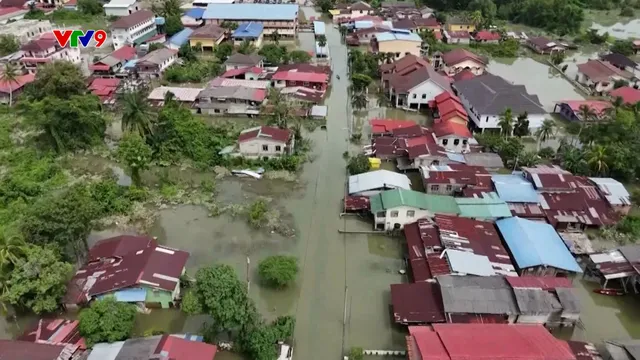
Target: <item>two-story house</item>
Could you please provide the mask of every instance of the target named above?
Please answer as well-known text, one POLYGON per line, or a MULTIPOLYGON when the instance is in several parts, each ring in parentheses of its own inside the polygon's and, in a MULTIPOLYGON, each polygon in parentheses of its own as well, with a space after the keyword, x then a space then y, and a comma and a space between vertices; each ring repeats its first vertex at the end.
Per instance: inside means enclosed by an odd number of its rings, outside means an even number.
POLYGON ((141 10, 120 18, 111 24, 111 37, 113 45, 116 50, 126 45, 134 46, 140 44, 156 34, 156 30, 155 17, 152 11, 146 10, 141 10))
POLYGON ((175 63, 178 58, 178 51, 173 49, 166 48, 162 48, 153 51, 138 60, 135 65, 135 70, 139 76, 150 78, 158 78, 167 68, 175 63))
POLYGON ((201 27, 197 27, 189 37, 189 43, 192 48, 196 48, 200 47, 204 51, 213 51, 214 47, 220 44, 225 39, 226 35, 226 30, 220 26, 215 24, 208 24, 201 27))
POLYGON ((264 65, 264 57, 256 54, 245 55, 245 54, 236 53, 227 58, 227 59, 224 63, 225 67, 225 71, 228 71, 236 69, 252 68, 255 67, 262 68, 264 65))
POLYGON ((93 76, 110 77, 118 74, 122 74, 121 71, 126 62, 133 59, 137 56, 135 48, 130 46, 124 46, 113 52, 90 65, 89 68, 93 76))
POLYGON ((245 130, 240 133, 238 140, 239 152, 243 157, 250 158, 272 158, 294 153, 294 137, 291 130, 267 126, 262 126, 245 130))
POLYGON ((633 74, 637 77, 640 75, 640 67, 637 62, 624 55, 617 53, 611 53, 601 56, 601 60, 605 61, 611 64, 621 70, 623 70, 633 74))
POLYGON ((434 100, 434 98, 443 92, 451 92, 450 80, 437 72, 428 62, 426 65, 418 67, 414 69, 411 68, 388 75, 388 89, 390 98, 396 107, 404 107, 420 109, 428 106, 429 102, 434 100))
POLYGON ((459 17, 451 17, 447 18, 446 25, 446 30, 449 32, 457 32, 464 31, 470 33, 476 31, 476 26, 470 21, 466 19, 459 17))
POLYGON ((349 7, 349 9, 351 13, 351 18, 357 18, 362 16, 373 15, 375 10, 372 6, 367 3, 363 1, 360 1, 353 4, 349 7))
POLYGON ((292 87, 301 86, 323 91, 327 89, 329 77, 326 73, 316 72, 292 71, 277 71, 271 78, 274 87, 277 88, 292 87))
POLYGON ((208 5, 202 17, 207 24, 212 23, 220 25, 224 22, 232 22, 237 24, 254 22, 262 24, 264 35, 268 36, 275 32, 285 38, 295 38, 297 34, 299 5, 295 4, 275 4, 245 3, 231 4, 213 3, 208 5))
POLYGON ((37 69, 38 65, 58 60, 71 62, 75 64, 80 64, 82 60, 80 50, 79 48, 63 47, 59 46, 57 41, 53 38, 52 34, 45 34, 39 39, 31 41, 21 47, 22 55, 19 61, 29 73, 35 73, 37 69))
POLYGON ((634 75, 627 71, 621 70, 607 61, 599 60, 590 60, 585 63, 578 65, 578 73, 576 76, 576 80, 594 91, 595 93, 600 94, 606 93, 614 89, 615 81, 632 81, 634 75))
POLYGON ((103 5, 106 16, 126 16, 138 11, 142 8, 137 0, 112 0, 108 3, 103 5))
POLYGON ((449 76, 453 76, 465 70, 469 70, 475 75, 482 75, 485 71, 488 64, 488 59, 482 56, 473 53, 463 48, 458 48, 442 54, 441 61, 437 61, 439 66, 435 67, 442 70, 449 76))
POLYGON ((417 56, 421 56, 421 50, 422 40, 420 36, 407 30, 394 29, 390 31, 375 34, 371 42, 372 52, 385 54, 390 53, 394 54, 394 58, 397 60, 408 54, 417 56))
POLYGON ((226 87, 218 86, 212 86, 202 90, 198 96, 198 106, 200 113, 217 116, 242 115, 251 117, 260 115, 260 106, 263 102, 267 93, 266 89, 261 89, 242 86, 230 86, 226 87))

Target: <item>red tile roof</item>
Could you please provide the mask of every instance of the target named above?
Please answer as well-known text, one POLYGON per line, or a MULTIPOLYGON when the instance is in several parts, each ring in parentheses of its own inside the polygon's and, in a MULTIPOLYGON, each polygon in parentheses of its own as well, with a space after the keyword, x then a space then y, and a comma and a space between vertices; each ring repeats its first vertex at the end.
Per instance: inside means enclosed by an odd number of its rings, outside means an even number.
POLYGON ((463 70, 453 76, 453 81, 459 81, 471 79, 475 77, 476 75, 471 71, 466 69, 464 70, 463 70))
POLYGON ((417 124, 413 121, 403 120, 381 119, 373 119, 369 121, 372 128, 372 134, 381 134, 388 133, 390 134, 392 130, 400 128, 408 127, 412 127, 417 124))
POLYGON ((613 76, 619 76, 627 78, 629 74, 624 71, 619 69, 607 62, 600 60, 590 60, 585 63, 578 65, 578 71, 584 74, 591 80, 595 82, 603 81, 607 81, 613 76))
POLYGON ((473 137, 467 126, 453 121, 445 121, 447 120, 434 124, 433 129, 437 137, 442 137, 452 135, 465 138, 471 138, 473 137))
POLYGON ((447 32, 450 38, 455 39, 470 39, 472 38, 471 34, 467 31, 449 31, 447 32))
POLYGON ((93 94, 100 97, 103 101, 108 99, 114 96, 117 89, 122 79, 112 78, 97 78, 90 84, 89 89, 93 94))
POLYGON ((188 259, 190 253, 158 245, 154 239, 142 236, 130 236, 126 235, 100 241, 90 249, 86 263, 77 272, 68 285, 65 299, 67 304, 80 304, 88 301, 93 297, 141 284, 151 287, 173 292, 178 282, 172 280, 180 277, 188 259))
POLYGON ((55 39, 43 38, 32 40, 26 44, 21 47, 21 50, 27 52, 27 51, 34 52, 39 52, 44 51, 53 47, 57 46, 57 42, 55 39))
POLYGON ((259 138, 267 139, 271 139, 279 142, 286 143, 288 142, 292 134, 290 130, 286 129, 281 129, 274 127, 266 126, 262 126, 249 131, 241 132, 237 142, 242 142, 259 138))
POLYGON ((533 289, 552 290, 558 288, 573 288, 573 285, 570 279, 562 277, 553 277, 549 276, 545 277, 537 276, 525 276, 521 277, 506 277, 507 282, 514 288, 528 288, 533 289))
POLYGON ((124 46, 119 49, 112 52, 110 55, 111 56, 115 58, 120 60, 127 61, 132 59, 136 57, 137 53, 135 48, 130 46, 124 46))
POLYGON ((477 41, 488 41, 498 40, 502 39, 500 33, 483 30, 478 32, 477 32, 473 38, 477 41))
POLYGON ((565 101, 559 101, 558 104, 566 104, 574 113, 578 114, 580 110, 580 107, 584 105, 587 106, 594 111, 596 115, 600 116, 604 114, 606 110, 612 107, 611 103, 606 101, 590 100, 567 100, 565 101))
MULTIPOLYGON (((425 142, 429 142, 435 143, 435 140, 433 140, 432 132, 430 130, 419 125, 414 125, 410 127, 403 127, 394 129, 391 131, 392 135, 401 138, 406 138, 425 137, 425 142)), ((421 141, 420 143, 425 143, 421 141)), ((416 142, 412 144, 417 144, 416 142)))
POLYGON ((328 83, 328 78, 327 74, 323 73, 310 72, 290 71, 278 71, 272 76, 272 80, 283 81, 298 81, 302 82, 323 83, 328 83))
MULTIPOLYGON (((467 50, 460 48, 444 53, 442 56, 443 62, 449 66, 452 66, 466 60, 471 60, 479 64, 484 65, 488 65, 488 60, 481 56, 475 54, 467 50)), ((468 32, 462 32, 468 36, 468 32)), ((452 35, 452 33, 449 34, 452 35)))
POLYGON ((201 342, 189 340, 169 335, 163 335, 154 352, 152 355, 158 355, 169 360, 213 360, 217 351, 217 346, 201 342))
POLYGON ((20 89, 26 85, 34 81, 35 79, 35 74, 27 74, 25 75, 21 75, 16 77, 15 81, 11 82, 5 81, 0 81, 0 92, 9 94, 11 91, 15 91, 20 89))
POLYGON ((640 101, 640 90, 631 87, 625 86, 627 87, 621 87, 610 92, 609 95, 613 98, 621 97, 626 104, 635 104, 640 101))
POLYGON ((77 320, 57 319, 40 319, 33 327, 27 330, 17 340, 58 345, 64 345, 68 344, 76 346, 80 349, 85 350, 87 347, 84 339, 79 332, 79 323, 77 320))
POLYGON ((391 301, 393 312, 395 322, 404 324, 413 323, 426 323, 445 322, 444 307, 442 300, 442 296, 440 292, 440 288, 437 284, 425 282, 405 284, 393 284, 390 286, 391 290, 391 301))

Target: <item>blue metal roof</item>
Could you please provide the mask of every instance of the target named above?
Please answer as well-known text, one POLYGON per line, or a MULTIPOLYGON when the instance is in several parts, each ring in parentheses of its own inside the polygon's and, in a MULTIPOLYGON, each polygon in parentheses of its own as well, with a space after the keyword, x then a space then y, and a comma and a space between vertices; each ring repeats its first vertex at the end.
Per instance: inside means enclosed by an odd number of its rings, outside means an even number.
POLYGON ((539 197, 532 184, 521 176, 517 175, 493 175, 492 180, 495 188, 501 200, 506 202, 523 203, 539 203, 539 197))
POLYGON ((520 269, 538 266, 549 266, 577 273, 582 273, 581 269, 554 228, 548 224, 529 220, 517 217, 498 220, 496 224, 511 252, 515 261, 520 269))
POLYGON ((108 295, 99 296, 100 300, 106 296, 114 296, 115 300, 119 302, 129 302, 127 303, 136 302, 144 302, 146 298, 146 289, 142 288, 131 288, 117 291, 107 294, 108 295))
POLYGON ((246 3, 240 4, 209 4, 206 9, 203 15, 203 19, 239 20, 294 20, 298 17, 299 6, 295 4, 268 4, 246 3))
POLYGON ((314 29, 314 33, 317 35, 325 35, 326 33, 325 25, 324 22, 318 21, 314 21, 313 23, 314 29))
POLYGON ((243 23, 239 24, 235 31, 233 33, 233 38, 258 38, 263 32, 264 27, 262 24, 255 22, 249 22, 247 23, 243 23))
POLYGON ((190 17, 194 19, 200 19, 202 18, 205 11, 205 9, 203 8, 192 8, 184 13, 184 16, 186 16, 190 17))
POLYGON ((170 38, 169 43, 176 45, 181 46, 188 42, 190 36, 194 31, 193 29, 189 28, 185 28, 179 32, 175 34, 170 38))
POLYGON ((396 32, 382 32, 374 34, 378 42, 385 41, 392 41, 396 40, 407 41, 412 41, 421 42, 422 40, 419 35, 414 33, 396 32))

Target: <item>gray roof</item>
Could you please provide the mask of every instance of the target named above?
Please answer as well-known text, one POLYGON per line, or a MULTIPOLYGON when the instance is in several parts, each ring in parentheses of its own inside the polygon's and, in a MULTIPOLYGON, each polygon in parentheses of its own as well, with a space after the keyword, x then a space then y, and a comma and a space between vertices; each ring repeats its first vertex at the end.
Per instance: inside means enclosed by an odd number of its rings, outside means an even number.
POLYGON ((440 285, 441 289, 445 312, 450 313, 491 314, 518 314, 519 311, 511 288, 503 277, 489 276, 490 277, 468 276, 445 275, 443 276, 437 276, 437 280, 440 285))
POLYGON ((598 178, 593 177, 589 178, 592 182, 596 184, 602 194, 606 199, 609 204, 614 205, 623 205, 627 206, 631 204, 630 199, 630 195, 623 184, 616 180, 611 178, 598 178))
POLYGON ((177 51, 172 49, 166 48, 162 48, 153 51, 147 54, 142 58, 138 60, 137 64, 144 62, 152 63, 155 64, 160 65, 172 56, 176 55, 177 51))
POLYGON ((559 300, 564 312, 574 314, 579 314, 581 310, 579 299, 575 292, 574 288, 556 288, 555 290, 557 294, 559 300))
POLYGON ((515 116, 524 112, 530 114, 546 114, 537 96, 528 94, 525 86, 512 84, 500 77, 489 73, 469 79, 458 81, 453 83, 453 87, 462 94, 462 95, 480 115, 497 115, 503 112, 507 108, 511 108, 515 116))
POLYGON ((115 360, 118 354, 121 350, 124 345, 125 341, 118 341, 120 342, 108 343, 99 343, 94 345, 89 355, 87 360, 115 360))
POLYGON ((239 87, 213 87, 202 90, 198 96, 198 98, 228 98, 246 100, 253 100, 254 94, 256 90, 252 88, 237 86, 239 87))
POLYGON ((406 175, 387 170, 378 170, 355 175, 349 176, 349 194, 352 194, 379 189, 393 189, 397 188, 411 190, 411 183, 409 179, 406 175))
POLYGON ((262 56, 255 54, 248 55, 237 53, 230 56, 225 62, 225 64, 235 64, 246 65, 250 66, 257 65, 264 59, 262 56))
POLYGON ((447 249, 446 252, 447 259, 451 268, 454 273, 480 276, 489 276, 496 275, 492 265, 487 256, 480 255, 465 251, 447 249))
POLYGON ((562 311, 562 306, 552 293, 541 289, 534 289, 514 288, 513 291, 518 307, 521 313, 525 315, 539 315, 550 314, 562 311))
POLYGON ((487 168, 500 168, 504 167, 504 163, 498 154, 494 153, 469 153, 464 155, 465 163, 471 166, 481 166, 487 168))
POLYGON ((99 60, 99 62, 109 66, 111 67, 123 61, 110 55, 108 55, 103 58, 99 60))
POLYGON ((605 345, 613 360, 627 360, 640 359, 640 340, 631 339, 627 340, 611 340, 605 341, 605 345))
POLYGON ((155 336, 143 338, 135 338, 126 340, 123 346, 115 360, 148 360, 150 356, 154 351, 159 343, 162 337, 160 334, 159 336, 155 336))
POLYGON ((628 262, 632 263, 640 261, 640 245, 632 244, 631 245, 627 245, 619 247, 618 249, 628 262))

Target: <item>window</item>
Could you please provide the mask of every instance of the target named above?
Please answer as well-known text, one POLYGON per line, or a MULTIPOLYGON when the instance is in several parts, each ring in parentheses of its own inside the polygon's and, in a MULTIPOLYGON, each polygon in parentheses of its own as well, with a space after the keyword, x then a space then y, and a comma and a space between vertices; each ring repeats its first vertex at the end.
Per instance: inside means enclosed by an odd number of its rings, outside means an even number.
POLYGON ((443 139, 442 141, 442 145, 446 146, 448 143, 448 139, 443 139))
POLYGON ((413 94, 412 97, 414 100, 417 96, 417 94, 413 94))
POLYGON ((398 211, 391 211, 390 216, 391 217, 393 218, 398 217, 399 213, 398 211))
POLYGON ((384 211, 379 211, 381 212, 377 212, 376 217, 384 218, 386 214, 384 211))
POLYGON ((447 192, 451 192, 453 188, 452 189, 452 185, 448 185, 447 184, 446 189, 447 192))
POLYGON ((462 145, 467 145, 468 141, 469 140, 464 139, 462 143, 464 144, 462 145))
POLYGON ((263 145, 262 148, 263 151, 268 151, 268 145, 263 145))
POLYGON ((460 140, 458 139, 454 139, 453 145, 454 144, 455 146, 459 145, 460 140))
POLYGON ((489 120, 489 116, 487 116, 485 122, 488 122, 489 120))
POLYGON ((275 146, 275 150, 278 152, 282 151, 281 150, 281 146, 275 146))
POLYGON ((439 185, 431 185, 430 190, 431 188, 431 191, 435 192, 439 191, 439 185))
POLYGON ((400 56, 400 52, 396 52, 395 55, 396 58, 399 58, 400 56))
POLYGON ((406 216, 409 218, 413 218, 415 215, 415 211, 413 210, 407 210, 406 216))
POLYGON ((426 99, 426 94, 422 94, 422 99, 426 99))

